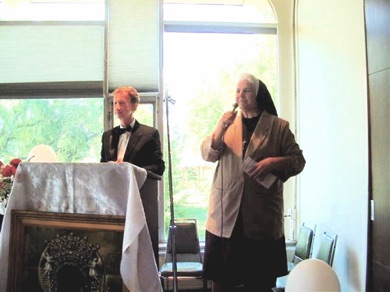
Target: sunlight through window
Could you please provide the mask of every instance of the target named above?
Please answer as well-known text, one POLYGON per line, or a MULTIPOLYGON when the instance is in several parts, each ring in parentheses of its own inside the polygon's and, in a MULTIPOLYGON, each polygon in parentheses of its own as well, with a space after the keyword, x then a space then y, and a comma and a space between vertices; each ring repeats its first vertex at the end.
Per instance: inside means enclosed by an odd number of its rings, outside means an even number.
MULTIPOLYGON (((168 96, 175 100, 175 104, 170 105, 169 115, 173 179, 173 189, 175 218, 194 218, 198 220, 199 235, 203 240, 209 192, 216 164, 203 161, 200 152, 200 144, 204 137, 211 133, 218 119, 223 112, 230 109, 235 101, 235 84, 237 76, 243 72, 249 72, 263 80, 267 85, 277 105, 277 40, 275 18, 268 1, 259 1, 258 6, 200 5, 191 5, 169 4, 164 5, 164 59, 163 72, 164 86, 168 96)), ((169 225, 170 209, 168 203, 165 207, 165 226, 169 225)), ((165 202, 170 202, 168 188, 169 182, 165 180, 165 202)))

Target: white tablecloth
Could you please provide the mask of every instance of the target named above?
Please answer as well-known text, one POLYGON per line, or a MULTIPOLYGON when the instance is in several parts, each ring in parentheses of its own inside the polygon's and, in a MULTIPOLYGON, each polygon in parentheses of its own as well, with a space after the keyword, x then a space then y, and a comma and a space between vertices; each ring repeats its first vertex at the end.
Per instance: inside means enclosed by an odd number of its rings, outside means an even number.
POLYGON ((6 291, 7 283, 9 243, 11 224, 11 209, 71 213, 117 215, 126 215, 121 265, 120 270, 125 285, 132 292, 155 292, 162 291, 155 259, 139 191, 146 179, 147 172, 143 169, 128 163, 119 164, 113 163, 21 163, 18 168, 10 198, 6 210, 0 235, 0 291, 6 291))

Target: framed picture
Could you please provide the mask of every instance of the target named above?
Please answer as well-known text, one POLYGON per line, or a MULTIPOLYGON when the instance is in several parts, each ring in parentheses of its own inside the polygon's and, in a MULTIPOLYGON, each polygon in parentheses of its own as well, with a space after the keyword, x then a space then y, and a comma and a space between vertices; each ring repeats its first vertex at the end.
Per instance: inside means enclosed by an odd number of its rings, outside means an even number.
POLYGON ((125 217, 121 216, 98 215, 92 214, 79 214, 44 212, 12 210, 8 282, 8 291, 27 291, 32 292, 55 291, 119 291, 130 291, 124 287, 119 271, 120 266, 125 217))

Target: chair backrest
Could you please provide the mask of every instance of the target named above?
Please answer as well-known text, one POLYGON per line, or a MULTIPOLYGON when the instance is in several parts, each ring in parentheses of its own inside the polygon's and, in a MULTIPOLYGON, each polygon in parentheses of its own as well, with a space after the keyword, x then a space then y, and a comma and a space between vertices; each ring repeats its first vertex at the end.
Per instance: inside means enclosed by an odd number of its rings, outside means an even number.
POLYGON ((172 261, 172 236, 175 235, 175 244, 176 258, 177 262, 190 261, 198 262, 202 262, 202 258, 201 254, 200 245, 197 228, 197 223, 196 219, 176 219, 174 225, 176 226, 174 234, 171 232, 169 233, 167 247, 165 257, 165 262, 172 261))
POLYGON ((319 248, 318 250, 315 258, 318 259, 322 260, 329 264, 331 266, 332 266, 334 257, 337 239, 337 235, 332 235, 328 232, 324 232, 321 237, 320 240, 319 248))
POLYGON ((300 228, 298 236, 294 255, 293 259, 293 263, 296 264, 302 261, 303 260, 310 258, 313 244, 313 240, 315 231, 307 226, 303 224, 300 228))

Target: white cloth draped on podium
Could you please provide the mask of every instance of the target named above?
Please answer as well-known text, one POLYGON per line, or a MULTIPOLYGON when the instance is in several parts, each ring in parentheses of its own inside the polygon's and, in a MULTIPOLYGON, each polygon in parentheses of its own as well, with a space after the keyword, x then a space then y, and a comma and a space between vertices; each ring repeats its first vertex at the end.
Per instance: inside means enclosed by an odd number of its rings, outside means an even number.
POLYGON ((113 163, 21 163, 18 167, 10 198, 6 210, 0 235, 0 291, 6 291, 7 283, 9 246, 11 227, 11 210, 30 210, 48 212, 113 215, 119 215, 126 216, 120 272, 124 283, 131 292, 151 292, 162 291, 151 241, 139 192, 147 177, 147 172, 143 169, 128 163, 117 164, 113 163))

